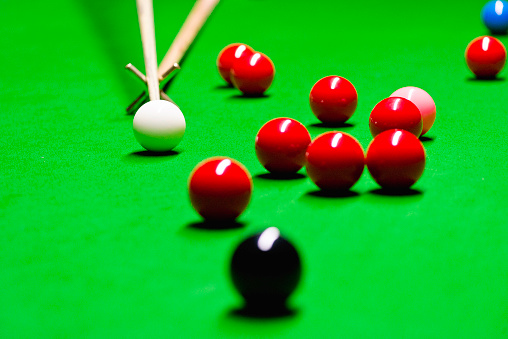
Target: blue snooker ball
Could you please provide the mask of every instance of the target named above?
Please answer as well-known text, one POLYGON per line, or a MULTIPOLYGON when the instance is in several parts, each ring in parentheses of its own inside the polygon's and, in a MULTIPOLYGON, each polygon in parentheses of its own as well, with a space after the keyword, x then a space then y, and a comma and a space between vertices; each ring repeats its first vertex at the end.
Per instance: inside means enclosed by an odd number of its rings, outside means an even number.
POLYGON ((494 34, 505 34, 508 29, 508 2, 500 0, 495 0, 493 1, 489 1, 483 8, 481 14, 482 19, 487 28, 494 34))

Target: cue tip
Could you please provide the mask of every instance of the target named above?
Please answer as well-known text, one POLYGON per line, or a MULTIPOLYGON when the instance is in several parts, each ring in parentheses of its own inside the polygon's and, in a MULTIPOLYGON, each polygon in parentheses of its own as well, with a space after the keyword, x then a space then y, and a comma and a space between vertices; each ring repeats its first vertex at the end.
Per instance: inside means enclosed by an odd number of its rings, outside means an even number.
POLYGON ((135 75, 142 81, 146 84, 147 82, 146 76, 135 67, 132 63, 128 63, 125 67, 126 69, 130 71, 135 75))
POLYGON ((174 64, 169 67, 169 69, 164 72, 159 80, 162 81, 166 78, 174 71, 178 69, 179 71, 181 68, 179 64, 175 62, 174 64))

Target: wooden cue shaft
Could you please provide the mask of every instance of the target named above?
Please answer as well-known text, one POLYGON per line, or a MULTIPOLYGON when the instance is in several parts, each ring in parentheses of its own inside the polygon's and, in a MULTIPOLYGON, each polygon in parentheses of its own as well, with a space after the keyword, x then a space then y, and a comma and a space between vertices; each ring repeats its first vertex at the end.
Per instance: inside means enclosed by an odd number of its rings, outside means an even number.
MULTIPOLYGON (((130 71, 146 84, 146 79, 145 75, 140 72, 135 66, 130 63, 126 65, 126 69, 130 71)), ((161 99, 168 101, 176 105, 174 101, 161 89, 159 90, 161 99)), ((143 92, 127 109, 128 112, 137 102, 143 98, 145 93, 147 92, 143 92)), ((173 69, 172 70, 179 68, 178 64, 175 64, 173 69)))
POLYGON ((128 64, 124 67, 129 70, 135 75, 142 81, 146 84, 147 84, 147 80, 144 74, 143 74, 131 63, 128 64))
POLYGON ((153 6, 153 0, 136 0, 137 8, 143 49, 147 83, 150 100, 160 100, 159 84, 159 80, 157 72, 157 60, 154 23, 153 6))
POLYGON ((197 0, 191 11, 185 21, 159 66, 158 74, 160 80, 167 71, 174 63, 179 63, 191 44, 213 10, 219 1, 220 0, 197 0))
POLYGON ((165 79, 168 76, 174 71, 177 69, 180 69, 180 67, 178 63, 174 63, 169 69, 162 74, 162 79, 159 80, 161 81, 165 79))

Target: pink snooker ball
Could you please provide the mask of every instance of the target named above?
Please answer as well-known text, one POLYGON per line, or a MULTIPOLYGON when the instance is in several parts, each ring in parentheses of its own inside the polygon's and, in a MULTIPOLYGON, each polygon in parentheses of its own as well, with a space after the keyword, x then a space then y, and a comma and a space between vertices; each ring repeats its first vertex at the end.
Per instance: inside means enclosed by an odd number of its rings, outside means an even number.
POLYGON ((429 131, 434 123, 436 116, 436 106, 434 101, 428 93, 422 89, 415 87, 410 86, 401 88, 394 92, 390 97, 401 97, 409 100, 415 104, 420 111, 422 116, 423 126, 421 135, 423 135, 429 131))

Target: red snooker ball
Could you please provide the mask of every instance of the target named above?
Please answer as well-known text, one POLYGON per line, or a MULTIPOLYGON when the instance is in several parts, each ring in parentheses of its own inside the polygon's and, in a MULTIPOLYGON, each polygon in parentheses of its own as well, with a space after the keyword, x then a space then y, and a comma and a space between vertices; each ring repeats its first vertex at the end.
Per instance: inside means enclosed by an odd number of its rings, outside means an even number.
POLYGON ((483 36, 477 38, 470 42, 466 49, 465 56, 468 67, 478 78, 493 78, 501 71, 505 64, 506 60, 506 50, 503 44, 496 38, 488 36, 483 36))
POLYGON ((344 78, 339 76, 328 76, 317 81, 311 90, 309 98, 311 110, 318 119, 324 123, 333 124, 344 123, 351 117, 356 109, 358 100, 357 92, 351 82, 344 78))
POLYGON ((229 45, 222 49, 218 56, 217 61, 217 65, 220 75, 224 80, 230 84, 232 84, 230 77, 230 72, 234 62, 238 59, 245 55, 249 55, 254 53, 254 50, 249 46, 245 44, 238 43, 234 43, 229 45))
POLYGON ((368 170, 374 179, 381 187, 392 189, 403 189, 408 188, 415 184, 422 174, 425 166, 425 151, 423 146, 419 139, 409 132, 401 129, 392 129, 384 132, 375 137, 368 148, 366 158, 366 163, 368 170))
POLYGON ((188 186, 191 203, 197 212, 206 220, 234 220, 243 212, 249 203, 252 191, 252 179, 246 168, 236 160, 225 157, 214 157, 203 161, 195 167, 190 176, 188 186))
POLYGON ((342 132, 326 132, 315 139, 307 148, 306 157, 307 162, 306 167, 307 173, 311 180, 322 190, 346 190, 353 186, 359 179, 364 169, 364 152, 359 142, 350 135, 342 132))
POLYGON ((301 169, 305 163, 305 155, 307 148, 311 141, 311 137, 305 126, 295 120, 288 118, 276 118, 265 123, 261 128, 256 136, 255 145, 256 154, 260 162, 269 172, 276 173, 294 173, 301 169))
POLYGON ((399 97, 390 97, 381 101, 375 106, 370 115, 369 122, 369 126, 371 133, 374 137, 387 130, 395 129, 396 128, 405 130, 413 134, 417 137, 421 136, 423 125, 422 116, 419 109, 414 103, 407 99, 399 97))
POLYGON ((256 52, 255 54, 245 55, 235 61, 231 70, 231 80, 234 86, 240 90, 244 94, 250 96, 257 96, 261 95, 269 88, 273 81, 275 70, 273 62, 263 53, 256 52))

